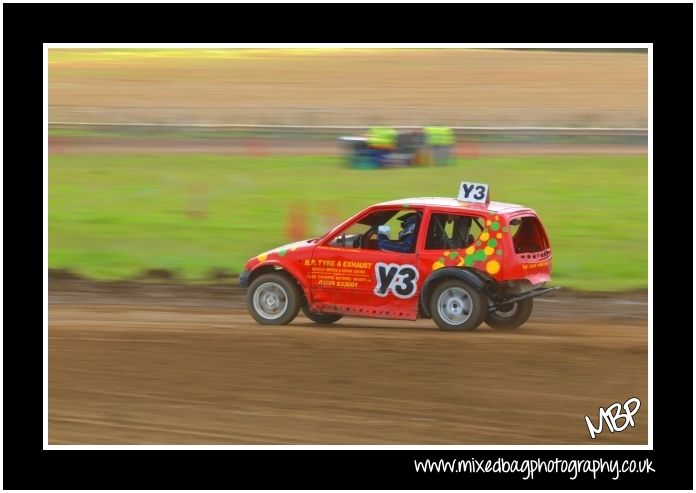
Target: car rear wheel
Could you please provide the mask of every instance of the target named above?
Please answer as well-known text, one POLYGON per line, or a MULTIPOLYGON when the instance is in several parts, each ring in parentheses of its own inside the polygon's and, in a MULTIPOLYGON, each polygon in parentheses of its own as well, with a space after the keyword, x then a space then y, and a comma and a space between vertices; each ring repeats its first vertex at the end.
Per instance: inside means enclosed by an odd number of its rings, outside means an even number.
POLYGON ((320 313, 311 311, 306 305, 302 307, 302 311, 305 316, 314 322, 318 324, 330 324, 335 322, 341 319, 344 316, 340 314, 320 313))
POLYGON ((468 284, 458 279, 452 279, 443 282, 437 286, 432 295, 430 302, 430 311, 433 319, 440 329, 448 331, 462 330, 462 331, 475 329, 482 323, 486 315, 487 299, 485 295, 476 290, 468 284))
POLYGON ((251 283, 247 296, 248 307, 252 317, 261 325, 285 325, 292 321, 298 314, 300 307, 300 294, 296 283, 282 274, 272 274, 261 275, 251 283))
POLYGON ((512 329, 517 328, 524 324, 530 317, 533 309, 533 300, 531 298, 504 306, 494 311, 488 313, 485 322, 494 329, 512 329))

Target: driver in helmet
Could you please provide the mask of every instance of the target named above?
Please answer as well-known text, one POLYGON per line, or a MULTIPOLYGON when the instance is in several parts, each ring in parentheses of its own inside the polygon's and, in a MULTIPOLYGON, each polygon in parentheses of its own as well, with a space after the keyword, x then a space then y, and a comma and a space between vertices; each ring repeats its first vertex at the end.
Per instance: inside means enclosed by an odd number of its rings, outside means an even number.
POLYGON ((401 221, 401 231, 398 236, 398 240, 393 240, 389 239, 388 235, 381 232, 378 233, 378 245, 381 250, 409 253, 415 250, 416 231, 420 217, 417 212, 410 212, 396 219, 401 221))

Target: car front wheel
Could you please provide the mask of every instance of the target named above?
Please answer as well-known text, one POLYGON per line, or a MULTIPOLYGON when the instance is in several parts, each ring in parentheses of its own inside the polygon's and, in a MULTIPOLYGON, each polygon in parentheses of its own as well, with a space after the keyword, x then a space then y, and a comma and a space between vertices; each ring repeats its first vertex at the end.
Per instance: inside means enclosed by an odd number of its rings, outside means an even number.
POLYGON ((443 282, 437 286, 432 295, 430 309, 433 319, 440 329, 450 331, 460 330, 462 331, 475 329, 481 324, 486 316, 487 302, 487 297, 462 280, 452 279, 443 282))
POLYGON ((330 324, 335 322, 341 319, 344 316, 340 314, 320 313, 311 311, 306 305, 302 307, 302 311, 305 316, 314 322, 318 324, 330 324))
POLYGON ((292 321, 298 314, 300 307, 300 294, 295 282, 282 274, 263 274, 253 281, 249 287, 247 298, 248 307, 252 316, 260 325, 285 325, 292 321))

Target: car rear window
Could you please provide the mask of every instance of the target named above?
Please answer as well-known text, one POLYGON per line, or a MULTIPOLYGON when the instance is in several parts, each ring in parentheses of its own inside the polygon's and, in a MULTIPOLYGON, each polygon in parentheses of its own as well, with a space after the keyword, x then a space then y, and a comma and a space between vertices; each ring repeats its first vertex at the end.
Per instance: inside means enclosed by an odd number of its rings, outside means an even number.
POLYGON ((510 226, 514 248, 516 253, 527 253, 543 251, 549 248, 549 242, 538 218, 533 216, 517 217, 510 221, 510 226))

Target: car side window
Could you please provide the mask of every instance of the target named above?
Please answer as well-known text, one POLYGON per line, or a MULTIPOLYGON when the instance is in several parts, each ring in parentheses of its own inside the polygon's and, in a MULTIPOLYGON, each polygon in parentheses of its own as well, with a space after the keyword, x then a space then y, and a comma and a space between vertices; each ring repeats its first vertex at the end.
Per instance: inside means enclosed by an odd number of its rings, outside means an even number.
POLYGON ((482 230, 482 222, 480 218, 473 216, 469 216, 458 214, 450 214, 436 213, 431 215, 430 222, 428 228, 425 250, 461 249, 465 248, 475 241, 482 230))
POLYGON ((468 246, 477 239, 478 239, 485 227, 485 221, 478 217, 472 217, 472 218, 468 232, 468 240, 471 240, 464 246, 468 246))
MULTIPOLYGON (((355 222, 349 226, 333 238, 327 245, 333 247, 363 249, 378 249, 377 240, 377 230, 380 225, 387 225, 391 226, 393 231, 394 226, 400 224, 394 219, 399 210, 382 210, 374 212, 355 222)), ((399 231, 397 226, 396 232, 399 231)))

